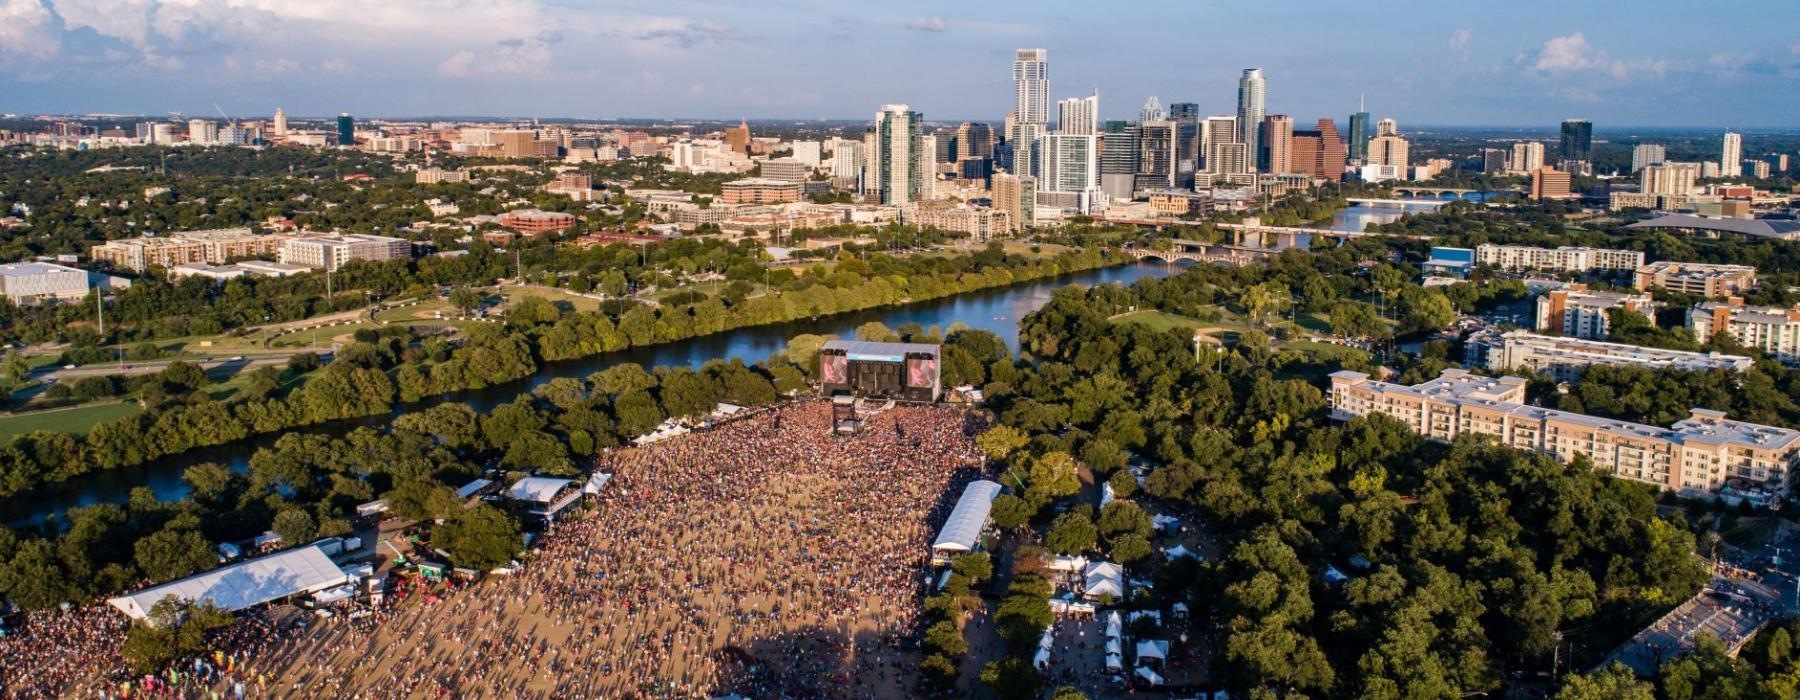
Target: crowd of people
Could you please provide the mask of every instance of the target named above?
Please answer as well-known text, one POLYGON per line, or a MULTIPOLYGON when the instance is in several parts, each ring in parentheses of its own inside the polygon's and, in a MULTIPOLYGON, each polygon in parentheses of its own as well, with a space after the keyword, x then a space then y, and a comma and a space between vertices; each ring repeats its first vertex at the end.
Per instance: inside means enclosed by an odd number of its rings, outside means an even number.
POLYGON ((268 681, 283 697, 707 697, 735 691, 753 697, 914 697, 917 656, 904 641, 916 637, 930 540, 966 481, 979 477, 982 461, 972 439, 974 414, 950 407, 896 407, 868 419, 856 436, 833 437, 828 403, 795 403, 692 435, 602 455, 600 467, 615 476, 586 516, 558 524, 535 544, 538 553, 507 580, 490 581, 436 600, 403 605, 379 621, 335 619, 253 656, 245 672, 268 681))

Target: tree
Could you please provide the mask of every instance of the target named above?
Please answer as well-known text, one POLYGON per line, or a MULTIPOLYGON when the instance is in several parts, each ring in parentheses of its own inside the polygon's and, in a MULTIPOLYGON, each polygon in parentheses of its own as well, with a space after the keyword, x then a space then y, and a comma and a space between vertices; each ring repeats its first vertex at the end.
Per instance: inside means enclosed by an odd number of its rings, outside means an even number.
POLYGON ((1097 540, 1097 533, 1093 523, 1085 513, 1080 510, 1072 510, 1058 516, 1053 522, 1045 537, 1045 544, 1050 550, 1059 554, 1076 555, 1093 548, 1097 540))
POLYGON ((1014 657, 988 663, 980 673, 980 680, 995 691, 1004 700, 1029 700, 1036 697, 1041 690, 1042 678, 1028 660, 1014 657))
POLYGON ((121 656, 139 673, 155 673, 177 659, 198 654, 206 650, 205 638, 208 631, 232 624, 234 616, 208 602, 196 604, 169 596, 156 603, 149 612, 148 619, 133 621, 120 650, 121 656))
POLYGON ((952 562, 952 568, 954 572, 963 576, 975 583, 989 579, 993 573, 993 565, 990 555, 984 552, 971 552, 956 557, 952 562))
POLYGON ((1013 494, 1001 494, 994 499, 991 510, 991 516, 995 526, 1001 529, 1012 529, 1020 527, 1028 523, 1038 510, 1023 499, 1013 494))
POLYGON ((1111 539, 1110 551, 1111 558, 1120 563, 1127 564, 1142 559, 1150 555, 1152 551, 1151 543, 1144 537, 1134 533, 1128 533, 1111 539))
POLYGON ((1655 697, 1652 684, 1641 680, 1627 667, 1616 663, 1593 675, 1572 674, 1565 677, 1563 685, 1556 695, 1557 700, 1651 700, 1655 697))
POLYGON ((309 542, 315 537, 316 527, 313 517, 305 511, 294 507, 277 513, 270 528, 281 537, 283 546, 294 547, 309 542))
POLYGON ((952 620, 940 620, 927 629, 925 635, 925 643, 927 647, 950 657, 962 656, 967 650, 967 646, 961 631, 952 620))
POLYGON ((135 560, 140 571, 148 578, 154 581, 169 581, 209 568, 215 564, 216 556, 211 544, 196 530, 172 525, 137 541, 134 546, 135 560))
POLYGON ((856 328, 855 335, 858 340, 878 342, 897 342, 900 338, 895 332, 879 321, 871 321, 860 325, 856 328))
POLYGON ((1100 534, 1110 538, 1123 534, 1135 534, 1146 539, 1152 532, 1151 518, 1134 502, 1122 500, 1114 500, 1101 509, 1097 523, 1100 534))
POLYGON ((1029 438, 1019 430, 1008 425, 1001 424, 993 426, 976 437, 976 444, 991 461, 999 462, 1004 460, 1012 453, 1028 444, 1029 438))
POLYGON ((1064 685, 1057 688, 1052 695, 1051 700, 1088 700, 1088 696, 1076 687, 1064 685))
POLYGON ((1058 451, 1046 454, 1033 461, 1029 472, 1027 497, 1040 504, 1047 503, 1053 499, 1078 493, 1080 489, 1080 484, 1076 462, 1072 456, 1065 452, 1058 451))
POLYGON ((451 290, 448 296, 448 302, 453 308, 466 314, 475 311, 481 304, 481 295, 472 289, 460 286, 451 290))
POLYGON ((522 544, 519 526, 507 513, 484 504, 454 513, 442 524, 433 529, 431 539, 433 546, 447 551, 456 565, 483 571, 501 566, 510 561, 522 544))

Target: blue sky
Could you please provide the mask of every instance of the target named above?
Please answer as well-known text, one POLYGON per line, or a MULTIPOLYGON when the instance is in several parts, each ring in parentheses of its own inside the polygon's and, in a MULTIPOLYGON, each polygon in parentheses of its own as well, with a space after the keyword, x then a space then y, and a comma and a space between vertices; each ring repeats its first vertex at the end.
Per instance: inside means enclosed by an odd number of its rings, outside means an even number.
POLYGON ((1132 117, 1149 94, 1164 103, 1197 101, 1205 114, 1231 111, 1238 71, 1256 65, 1269 75, 1269 112, 1290 114, 1303 124, 1325 115, 1341 120, 1365 94, 1370 112, 1408 124, 1546 125, 1581 116, 1606 126, 1793 126, 1800 118, 1800 2, 1634 0, 1630 2, 1361 2, 1277 0, 893 2, 800 0, 0 0, 0 112, 212 113, 214 102, 233 115, 269 114, 278 104, 294 115, 482 115, 558 117, 861 118, 887 102, 907 102, 933 119, 1001 119, 1010 104, 1009 65, 1013 48, 1048 48, 1053 91, 1059 99, 1099 89, 1106 118, 1132 117))

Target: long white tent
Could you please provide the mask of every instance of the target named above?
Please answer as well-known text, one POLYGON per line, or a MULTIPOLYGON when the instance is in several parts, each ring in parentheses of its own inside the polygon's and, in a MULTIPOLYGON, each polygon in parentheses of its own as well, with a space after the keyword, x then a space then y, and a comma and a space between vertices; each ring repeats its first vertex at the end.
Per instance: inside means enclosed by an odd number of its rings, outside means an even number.
POLYGON ((1001 485, 993 481, 979 480, 968 484, 932 547, 935 553, 946 555, 973 550, 987 524, 992 504, 1001 489, 1001 485))
POLYGON ((233 612, 291 596, 319 591, 343 584, 349 578, 317 545, 309 545, 226 566, 193 576, 109 599, 108 603, 133 619, 146 619, 156 603, 170 596, 187 601, 209 601, 216 607, 233 612))

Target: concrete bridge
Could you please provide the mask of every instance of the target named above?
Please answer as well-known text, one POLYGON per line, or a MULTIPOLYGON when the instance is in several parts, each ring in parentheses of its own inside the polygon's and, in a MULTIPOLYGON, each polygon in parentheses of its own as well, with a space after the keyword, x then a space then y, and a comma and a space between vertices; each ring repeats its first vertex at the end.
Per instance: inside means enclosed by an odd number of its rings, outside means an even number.
POLYGON ((1478 191, 1470 189, 1437 187, 1417 186, 1401 186, 1389 188, 1393 193, 1416 197, 1451 197, 1459 199, 1478 191))
POLYGON ((1178 262, 1197 262, 1236 265, 1247 265, 1268 257, 1273 252, 1267 250, 1230 246, 1214 246, 1203 242, 1184 239, 1173 239, 1171 250, 1159 250, 1135 248, 1126 251, 1139 260, 1158 260, 1171 263, 1178 262))
POLYGON ((1417 240, 1430 240, 1426 236, 1374 233, 1303 227, 1270 226, 1253 223, 1238 224, 1230 223, 1218 223, 1216 227, 1233 235, 1233 245, 1260 248, 1269 247, 1270 240, 1283 247, 1296 247, 1300 236, 1333 238, 1343 240, 1382 236, 1411 238, 1417 240))
POLYGON ((1448 204, 1452 200, 1422 199, 1392 199, 1370 198, 1347 198, 1347 202, 1354 204, 1360 204, 1374 206, 1395 206, 1399 207, 1416 206, 1426 208, 1437 208, 1448 204))

